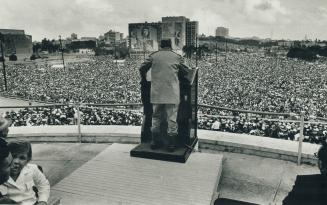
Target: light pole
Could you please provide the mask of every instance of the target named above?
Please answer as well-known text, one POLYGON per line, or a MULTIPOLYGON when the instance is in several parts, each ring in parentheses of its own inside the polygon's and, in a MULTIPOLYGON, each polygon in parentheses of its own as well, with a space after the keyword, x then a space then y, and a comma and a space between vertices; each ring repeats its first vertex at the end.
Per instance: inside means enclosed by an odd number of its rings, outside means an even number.
POLYGON ((63 50, 62 46, 61 35, 59 35, 59 39, 61 52, 62 56, 63 68, 65 71, 65 66, 64 59, 63 50))
POLYGON ((4 39, 3 41, 4 37, 2 33, 0 33, 0 40, 1 54, 3 65, 3 71, 4 81, 5 87, 5 91, 7 91, 7 81, 6 74, 5 63, 5 59, 4 55, 3 44, 2 46, 4 39))
POLYGON ((225 63, 227 67, 227 39, 225 36, 225 63))
POLYGON ((215 53, 216 61, 216 68, 218 64, 218 56, 217 58, 218 52, 218 47, 217 38, 215 43, 216 43, 215 53))

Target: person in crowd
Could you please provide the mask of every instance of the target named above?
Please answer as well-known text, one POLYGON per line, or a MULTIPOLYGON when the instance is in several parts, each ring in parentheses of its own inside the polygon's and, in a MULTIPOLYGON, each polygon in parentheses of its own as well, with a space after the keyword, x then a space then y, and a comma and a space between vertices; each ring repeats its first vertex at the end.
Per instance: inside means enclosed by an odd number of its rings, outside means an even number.
POLYGON ((161 135, 163 134, 160 125, 167 120, 168 125, 167 134, 167 139, 168 143, 167 150, 171 152, 175 151, 178 133, 177 120, 178 107, 180 102, 180 90, 178 74, 179 70, 184 63, 182 56, 172 51, 171 43, 171 39, 162 39, 160 45, 161 49, 160 50, 149 55, 149 57, 140 67, 140 73, 146 73, 151 67, 151 91, 150 98, 153 105, 152 126, 152 137, 151 148, 154 149, 160 148, 164 143, 161 135))
POLYGON ((7 118, 0 117, 0 138, 6 138, 8 134, 9 130, 9 127, 11 123, 11 120, 9 119, 5 119, 7 118))
POLYGON ((8 180, 0 186, 1 194, 20 204, 33 205, 46 205, 50 194, 50 186, 49 182, 44 175, 37 165, 29 163, 32 157, 32 150, 30 142, 20 141, 10 142, 8 145, 9 151, 11 152, 13 159, 10 168, 10 176, 8 180), (38 193, 37 197, 33 187, 34 186, 38 189, 38 193))
POLYGON ((10 167, 13 159, 8 146, 7 142, 2 138, 0 138, 0 204, 16 204, 16 202, 6 196, 3 195, 4 191, 4 190, 1 189, 1 185, 5 183, 9 179, 10 175, 10 167))
POLYGON ((292 189, 283 201, 283 205, 325 205, 327 201, 327 145, 325 142, 320 148, 317 153, 318 161, 318 166, 320 170, 321 174, 307 175, 298 175, 296 179, 295 184, 292 189))

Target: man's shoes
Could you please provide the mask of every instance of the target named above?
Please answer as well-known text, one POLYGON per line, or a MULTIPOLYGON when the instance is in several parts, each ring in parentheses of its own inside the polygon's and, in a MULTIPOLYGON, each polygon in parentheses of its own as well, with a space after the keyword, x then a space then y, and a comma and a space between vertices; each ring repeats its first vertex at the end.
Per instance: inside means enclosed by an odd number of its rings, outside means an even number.
POLYGON ((151 142, 150 147, 153 151, 154 150, 158 149, 162 147, 162 144, 159 143, 151 142))

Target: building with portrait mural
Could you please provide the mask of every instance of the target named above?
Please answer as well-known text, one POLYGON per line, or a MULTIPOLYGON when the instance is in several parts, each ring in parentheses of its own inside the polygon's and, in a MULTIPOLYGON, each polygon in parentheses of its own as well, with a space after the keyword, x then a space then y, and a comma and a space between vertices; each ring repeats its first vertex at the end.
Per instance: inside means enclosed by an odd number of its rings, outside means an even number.
POLYGON ((160 22, 156 22, 152 23, 144 22, 146 23, 130 23, 129 26, 129 47, 131 51, 138 52, 150 52, 157 51, 159 47, 158 41, 159 43, 161 39, 161 24, 160 22))
POLYGON ((33 52, 32 36, 30 35, 26 35, 24 30, 8 29, 0 29, 0 32, 3 36, 3 42, 4 56, 8 56, 12 54, 16 54, 17 58, 20 59, 30 58, 33 52))
POLYGON ((141 23, 129 23, 129 47, 132 52, 151 52, 159 50, 159 44, 161 39, 171 39, 172 45, 173 50, 181 51, 185 45, 195 45, 195 41, 198 30, 198 21, 191 21, 187 18, 183 16, 173 16, 169 17, 162 17, 162 22, 157 22, 147 23, 149 22, 141 23))

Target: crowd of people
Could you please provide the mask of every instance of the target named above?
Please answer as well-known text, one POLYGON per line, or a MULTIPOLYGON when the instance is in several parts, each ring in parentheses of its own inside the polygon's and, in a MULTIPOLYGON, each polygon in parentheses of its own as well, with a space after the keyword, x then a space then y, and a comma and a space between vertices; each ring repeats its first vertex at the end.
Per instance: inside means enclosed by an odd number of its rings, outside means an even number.
MULTIPOLYGON (((22 109, 17 112, 13 111, 5 113, 4 117, 12 119, 12 126, 31 126, 54 125, 76 125, 78 122, 78 112, 76 108, 72 106, 57 106, 55 107, 36 107, 26 108, 22 109)), ((129 125, 140 126, 142 122, 142 112, 135 110, 116 109, 97 107, 81 107, 79 112, 80 116, 80 123, 84 125, 129 125)))
MULTIPOLYGON (((217 64, 214 58, 203 59, 198 61, 199 75, 199 91, 198 103, 202 104, 235 109, 281 113, 291 113, 298 114, 303 110, 307 119, 319 117, 327 119, 327 64, 325 59, 320 59, 314 62, 310 62, 287 58, 263 56, 257 53, 228 53, 227 58, 219 55, 217 64)), ((7 94, 31 100, 50 102, 115 103, 141 103, 139 67, 143 60, 143 56, 127 58, 123 65, 115 63, 111 57, 105 56, 96 56, 85 62, 74 62, 67 64, 66 69, 60 68, 54 68, 50 65, 20 64, 11 65, 7 67, 8 90, 7 94)), ((224 111, 211 108, 200 107, 199 112, 204 115, 218 115, 227 117, 205 118, 199 120, 199 129, 211 129, 214 122, 220 123, 219 130, 231 132, 253 134, 278 138, 295 139, 299 131, 299 126, 291 122, 286 123, 279 121, 251 120, 239 112, 224 111), (238 116, 238 121, 232 118, 227 116, 238 116)), ((27 108, 17 112, 10 112, 5 115, 12 117, 14 126, 31 125, 53 125, 72 124, 76 123, 76 111, 71 106, 55 108, 27 108)), ((128 111, 92 107, 86 108, 81 108, 81 124, 104 125, 118 124, 129 125, 140 125, 142 121, 141 113, 128 111)), ((308 124, 306 133, 307 141, 318 143, 326 136, 326 127, 322 125, 312 125, 308 124)), ((195 59, 186 62, 194 66, 195 59)))
MULTIPOLYGON (((232 117, 220 116, 221 117, 215 116, 204 116, 199 116, 198 125, 199 129, 213 130, 218 131, 252 135, 282 139, 289 140, 298 140, 300 136, 300 124, 298 121, 286 120, 279 120, 252 118, 245 118, 237 116, 232 117)), ((304 137, 303 141, 312 143, 321 144, 326 141, 327 133, 327 125, 320 123, 310 123, 304 125, 304 131, 303 133, 304 137)))
POLYGON ((140 102, 138 66, 135 62, 141 62, 134 59, 127 61, 124 66, 114 63, 112 58, 107 57, 95 57, 86 62, 73 62, 68 64, 65 69, 59 67, 55 67, 50 64, 37 65, 33 64, 17 64, 7 66, 7 70, 8 94, 14 96, 32 100, 61 103, 68 101, 91 103, 113 103, 134 102, 140 102))
MULTIPOLYGON (((226 63, 224 58, 219 58, 217 65, 214 61, 208 62, 200 61, 199 68, 200 68, 199 89, 199 103, 230 108, 257 111, 285 113, 299 113, 304 110, 307 116, 327 117, 327 67, 326 60, 321 60, 314 62, 307 62, 294 59, 270 57, 266 57, 256 54, 245 54, 233 53, 228 55, 226 63)), ((214 114, 215 111, 211 110, 203 110, 208 114, 214 114)))

